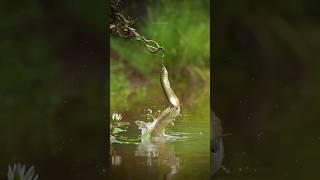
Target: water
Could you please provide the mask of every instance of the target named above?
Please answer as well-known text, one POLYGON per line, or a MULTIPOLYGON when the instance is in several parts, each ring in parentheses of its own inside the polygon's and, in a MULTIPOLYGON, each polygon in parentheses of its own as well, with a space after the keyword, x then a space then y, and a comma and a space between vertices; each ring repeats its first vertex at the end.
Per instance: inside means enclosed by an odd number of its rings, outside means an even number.
MULTIPOLYGON (((145 141, 139 144, 120 144, 114 143, 110 146, 111 150, 111 175, 112 179, 210 179, 210 110, 208 93, 199 93, 195 91, 194 96, 198 97, 194 99, 192 105, 183 105, 184 100, 182 97, 181 116, 175 119, 174 126, 169 125, 165 133, 170 137, 165 141, 145 141)), ((123 117, 123 121, 129 121, 130 125, 125 133, 128 137, 137 138, 141 133, 134 121, 139 120, 151 122, 152 120, 147 119, 150 110, 155 113, 159 109, 163 110, 165 102, 161 100, 162 96, 158 96, 159 101, 152 101, 147 109, 144 105, 134 105, 135 109, 124 112, 122 112, 123 117), (153 109, 151 104, 157 102, 160 104, 153 104, 153 109)), ((161 93, 162 90, 152 89, 152 92, 161 93)))

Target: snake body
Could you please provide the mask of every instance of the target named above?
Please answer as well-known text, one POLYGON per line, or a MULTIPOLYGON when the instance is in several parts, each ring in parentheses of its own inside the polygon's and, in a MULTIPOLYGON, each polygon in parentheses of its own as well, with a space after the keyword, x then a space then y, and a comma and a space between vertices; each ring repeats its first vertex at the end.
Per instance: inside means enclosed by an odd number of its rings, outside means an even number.
POLYGON ((176 107, 180 107, 180 102, 179 100, 172 89, 170 85, 170 83, 168 77, 168 72, 165 66, 163 64, 162 66, 160 76, 161 85, 165 95, 167 99, 170 103, 172 106, 176 107))

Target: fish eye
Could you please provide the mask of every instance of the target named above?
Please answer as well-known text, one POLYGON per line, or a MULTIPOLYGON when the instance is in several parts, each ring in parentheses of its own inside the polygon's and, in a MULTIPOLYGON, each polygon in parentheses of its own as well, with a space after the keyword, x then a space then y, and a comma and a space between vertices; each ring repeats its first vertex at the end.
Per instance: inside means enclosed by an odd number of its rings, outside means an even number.
POLYGON ((217 152, 217 148, 216 145, 212 145, 211 150, 211 152, 216 153, 217 152))

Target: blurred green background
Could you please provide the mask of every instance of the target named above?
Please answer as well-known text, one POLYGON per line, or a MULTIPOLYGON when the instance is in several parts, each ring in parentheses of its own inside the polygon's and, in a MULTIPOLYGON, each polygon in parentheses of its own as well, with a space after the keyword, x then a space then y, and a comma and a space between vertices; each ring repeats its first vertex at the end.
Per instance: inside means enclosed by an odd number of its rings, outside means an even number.
POLYGON ((66 1, 21 1, 17 3, 13 1, 1 2, 0 9, 1 22, 0 27, 0 111, 0 179, 6 179, 9 164, 20 163, 35 167, 40 179, 97 179, 104 176, 108 149, 106 140, 107 122, 104 116, 107 108, 108 75, 107 70, 108 63, 106 53, 107 42, 106 37, 107 17, 106 8, 107 4, 103 2, 75 1, 68 0, 66 1))
MULTIPOLYGON (((183 92, 178 90, 180 85, 185 87, 198 86, 198 88, 203 88, 205 83, 209 87, 210 67, 210 28, 209 1, 171 1, 167 0, 153 1, 148 1, 123 1, 123 6, 128 13, 135 21, 134 27, 138 33, 144 36, 148 39, 152 39, 165 49, 166 52, 164 61, 169 72, 169 78, 176 92, 183 92)), ((123 109, 128 110, 130 107, 128 100, 133 101, 132 96, 136 99, 145 99, 146 93, 146 88, 151 89, 156 88, 159 93, 161 90, 159 76, 161 53, 152 54, 147 51, 142 43, 133 39, 129 40, 124 40, 117 37, 111 36, 110 43, 111 47, 110 52, 111 52, 110 59, 111 63, 110 72, 111 107, 115 109, 123 109)))
POLYGON ((225 159, 224 164, 227 170, 219 172, 215 179, 301 179, 319 179, 320 141, 320 114, 319 110, 320 100, 319 92, 320 88, 320 63, 319 59, 320 43, 319 1, 286 0, 280 1, 244 1, 229 0, 225 1, 213 1, 212 21, 214 73, 213 81, 214 91, 214 110, 221 119, 224 126, 224 132, 233 134, 225 137, 225 159))
MULTIPOLYGON (((211 45, 214 62, 213 83, 214 89, 214 109, 224 125, 224 132, 233 134, 225 137, 225 167, 232 171, 220 171, 216 178, 229 179, 319 179, 318 164, 320 158, 319 107, 320 103, 319 92, 320 70, 319 51, 320 45, 319 2, 314 0, 252 1, 226 0, 228 1, 213 1, 212 34, 214 41, 211 45)), ((103 175, 107 148, 104 117, 106 103, 103 97, 108 90, 106 70, 107 64, 105 53, 106 2, 62 1, 23 1, 19 2, 7 1, 1 4, 0 43, 1 54, 0 61, 0 179, 5 179, 8 163, 19 162, 34 166, 41 179, 97 179, 103 175)), ((181 6, 209 7, 209 4, 201 4, 197 1, 174 1, 167 5, 168 1, 128 1, 132 9, 138 8, 142 11, 129 10, 130 15, 137 18, 137 30, 166 48, 166 60, 171 80, 186 87, 193 83, 202 88, 209 74, 209 44, 205 34, 209 32, 204 21, 209 21, 209 15, 194 11, 184 11, 181 6), (145 2, 160 8, 157 12, 150 11, 145 2), (189 26, 199 26, 198 31, 193 31, 189 26), (168 23, 171 17, 180 20, 168 23), (169 18, 163 14, 170 14, 169 18)), ((147 85, 159 83, 158 66, 160 55, 155 56, 150 54, 137 42, 121 40, 111 37, 111 60, 111 80, 111 98, 115 105, 123 107, 132 94, 143 94, 147 85)))

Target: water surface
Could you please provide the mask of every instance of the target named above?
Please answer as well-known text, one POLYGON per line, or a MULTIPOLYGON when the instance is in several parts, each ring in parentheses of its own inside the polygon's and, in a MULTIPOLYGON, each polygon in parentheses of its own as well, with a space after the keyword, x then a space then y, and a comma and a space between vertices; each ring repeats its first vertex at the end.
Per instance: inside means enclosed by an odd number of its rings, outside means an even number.
MULTIPOLYGON (((182 98, 181 117, 176 118, 175 123, 166 130, 166 134, 170 135, 174 138, 165 142, 145 142, 139 145, 117 144, 115 143, 110 146, 112 152, 111 161, 111 177, 115 179, 210 179, 210 117, 209 96, 209 92, 199 93, 195 90, 193 96, 195 98, 189 102, 184 105, 183 101, 187 102, 185 98, 182 98)), ((131 124, 126 135, 133 138, 139 136, 140 132, 134 122, 136 120, 141 120, 151 122, 146 118, 147 111, 157 112, 157 110, 162 110, 168 105, 163 99, 161 89, 158 90, 153 88, 152 90, 154 94, 159 93, 157 99, 144 104, 140 102, 130 107, 136 107, 128 111, 121 112, 123 116, 123 121, 129 121, 131 124)))

